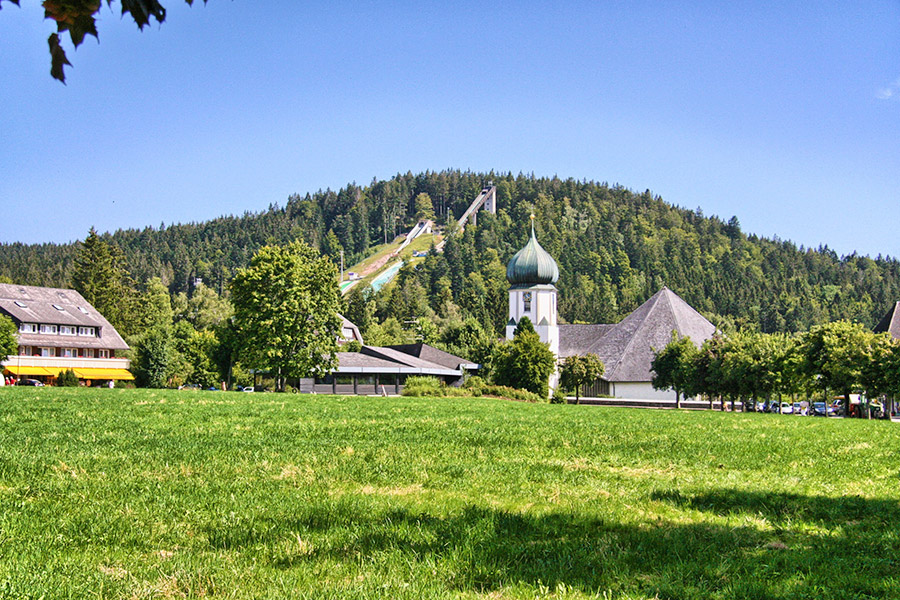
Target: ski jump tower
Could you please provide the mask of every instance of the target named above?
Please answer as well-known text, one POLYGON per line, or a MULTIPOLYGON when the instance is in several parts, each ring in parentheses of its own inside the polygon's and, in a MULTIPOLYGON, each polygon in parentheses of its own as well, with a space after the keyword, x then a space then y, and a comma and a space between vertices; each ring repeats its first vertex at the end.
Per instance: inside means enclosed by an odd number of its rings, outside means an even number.
POLYGON ((497 210, 497 188, 492 182, 488 182, 460 218, 457 223, 462 231, 471 218, 472 225, 477 225, 477 213, 482 207, 492 214, 496 214, 497 210))
MULTIPOLYGON (((462 215, 458 220, 459 231, 462 233, 470 219, 473 225, 477 225, 477 214, 480 209, 484 208, 494 215, 497 211, 497 188, 492 182, 488 182, 462 215)), ((436 251, 442 251, 446 240, 442 240, 436 247, 436 251)))

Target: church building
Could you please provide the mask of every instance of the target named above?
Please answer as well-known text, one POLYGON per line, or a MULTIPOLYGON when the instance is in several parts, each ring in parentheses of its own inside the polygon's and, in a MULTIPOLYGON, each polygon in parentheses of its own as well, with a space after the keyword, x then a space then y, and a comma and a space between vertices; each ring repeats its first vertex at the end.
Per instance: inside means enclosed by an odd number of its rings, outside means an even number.
MULTIPOLYGON (((512 258, 507 265, 507 279, 509 283, 509 318, 506 329, 506 339, 511 339, 519 321, 526 316, 532 321, 542 341, 546 343, 559 361, 571 355, 596 354, 606 367, 600 380, 581 393, 583 397, 602 395, 628 399, 675 400, 675 392, 653 389, 651 363, 655 354, 669 343, 673 332, 690 339, 698 347, 715 333, 716 327, 671 290, 665 286, 618 324, 559 324, 557 317, 557 289, 554 284, 560 279, 557 263, 537 242, 532 221, 530 240, 512 258)), ((555 372, 549 384, 556 388, 559 376, 555 372)))

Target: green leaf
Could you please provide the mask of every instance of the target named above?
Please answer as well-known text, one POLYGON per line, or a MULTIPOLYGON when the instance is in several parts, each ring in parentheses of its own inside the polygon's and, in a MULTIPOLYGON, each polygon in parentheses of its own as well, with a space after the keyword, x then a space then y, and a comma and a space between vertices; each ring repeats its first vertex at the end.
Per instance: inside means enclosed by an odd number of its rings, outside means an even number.
POLYGON ((140 29, 149 24, 150 16, 154 17, 158 23, 162 23, 165 19, 166 12, 164 7, 160 3, 155 0, 122 0, 122 16, 128 11, 140 29))
POLYGON ((49 36, 48 42, 50 47, 51 61, 51 76, 65 84, 64 65, 71 65, 67 58, 64 49, 60 46, 58 34, 54 33, 49 36))

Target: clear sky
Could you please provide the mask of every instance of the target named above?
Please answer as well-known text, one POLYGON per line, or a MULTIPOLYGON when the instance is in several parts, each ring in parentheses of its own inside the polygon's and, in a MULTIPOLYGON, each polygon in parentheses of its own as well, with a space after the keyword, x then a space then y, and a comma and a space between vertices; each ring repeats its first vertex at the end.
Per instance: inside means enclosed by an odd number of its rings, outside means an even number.
POLYGON ((649 189, 671 203, 727 218, 737 215, 745 232, 788 239, 807 246, 828 245, 840 253, 900 256, 900 7, 899 1, 795 2, 349 2, 214 0, 190 8, 180 0, 164 0, 168 19, 141 32, 103 4, 99 45, 92 37, 70 55, 66 86, 50 78, 47 39, 55 24, 44 19, 38 0, 22 0, 22 8, 0 0, 0 242, 64 242, 83 238, 92 225, 101 231, 195 221, 283 204, 289 195, 389 177, 399 172, 450 169, 530 173, 617 183, 637 191, 649 189))

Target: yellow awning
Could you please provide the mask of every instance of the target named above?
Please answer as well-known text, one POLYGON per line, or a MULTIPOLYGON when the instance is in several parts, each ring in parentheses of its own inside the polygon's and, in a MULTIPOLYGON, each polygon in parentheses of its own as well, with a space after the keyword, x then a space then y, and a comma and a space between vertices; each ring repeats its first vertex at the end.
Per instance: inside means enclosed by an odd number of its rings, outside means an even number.
POLYGON ((6 365, 4 369, 17 376, 55 376, 58 374, 58 370, 52 370, 46 367, 30 366, 6 365))
POLYGON ((81 379, 104 380, 134 380, 134 376, 126 369, 105 368, 73 368, 75 374, 81 379))

